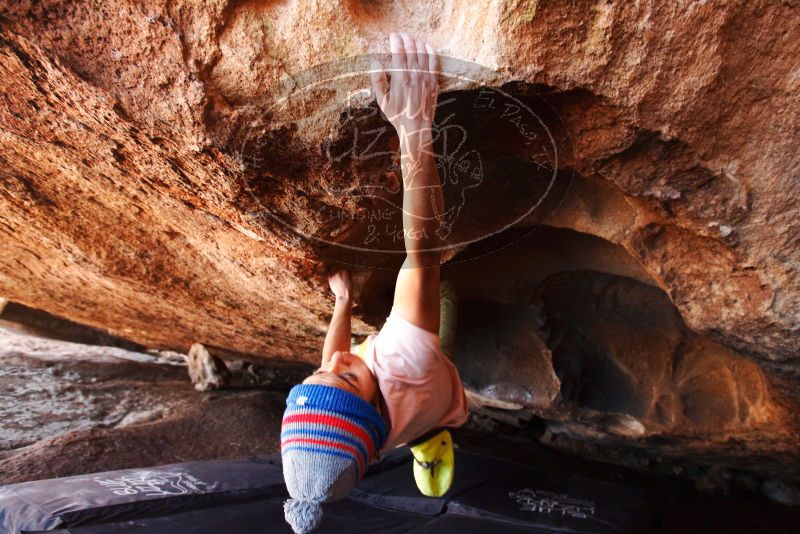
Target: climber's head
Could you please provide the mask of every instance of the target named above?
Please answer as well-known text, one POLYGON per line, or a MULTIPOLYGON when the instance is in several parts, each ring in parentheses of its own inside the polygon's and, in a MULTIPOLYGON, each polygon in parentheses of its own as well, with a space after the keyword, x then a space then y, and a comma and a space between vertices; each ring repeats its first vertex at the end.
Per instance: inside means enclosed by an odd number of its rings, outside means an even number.
POLYGON ((347 351, 336 351, 330 358, 323 362, 319 369, 304 380, 302 384, 312 384, 327 385, 339 388, 354 394, 374 405, 378 388, 377 379, 364 361, 359 357, 347 351))
POLYGON ((298 534, 308 532, 317 526, 322 516, 320 503, 339 500, 345 497, 364 474, 370 463, 385 442, 388 432, 383 418, 370 403, 350 391, 327 384, 303 383, 292 388, 287 399, 281 430, 281 450, 284 478, 291 498, 284 505, 286 520, 298 534))

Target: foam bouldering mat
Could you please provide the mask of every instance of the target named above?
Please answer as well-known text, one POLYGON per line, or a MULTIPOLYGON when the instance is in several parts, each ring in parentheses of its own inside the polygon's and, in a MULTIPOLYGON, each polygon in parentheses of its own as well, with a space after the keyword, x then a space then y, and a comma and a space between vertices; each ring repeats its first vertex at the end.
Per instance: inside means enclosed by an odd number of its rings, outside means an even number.
MULTIPOLYGON (((284 519, 282 506, 285 497, 266 499, 177 513, 167 516, 137 519, 95 525, 61 529, 53 532, 63 534, 131 534, 135 533, 160 534, 242 534, 253 533, 288 534, 292 531, 284 519)), ((323 523, 316 532, 321 534, 344 533, 408 533, 436 518, 412 515, 405 516, 380 509, 365 509, 363 504, 347 499, 325 506, 323 523)))
POLYGON ((524 470, 517 474, 495 480, 455 498, 448 503, 447 515, 461 518, 486 520, 505 525, 526 528, 556 529, 564 532, 630 531, 637 525, 636 514, 631 512, 643 504, 640 493, 635 488, 572 477, 559 473, 541 470, 524 470))
POLYGON ((530 531, 589 532, 635 532, 643 523, 643 492, 639 488, 578 477, 525 465, 482 454, 458 450, 453 486, 444 498, 433 499, 421 496, 415 486, 407 453, 388 458, 387 466, 375 470, 352 492, 350 498, 373 507, 402 512, 446 517, 416 532, 435 532, 435 525, 453 525, 437 532, 484 532, 493 523, 499 531, 512 532, 514 528, 530 531))
POLYGON ((130 469, 0 486, 0 533, 15 533, 19 531, 46 531, 60 527, 99 523, 116 520, 161 515, 223 503, 233 503, 264 496, 286 493, 280 462, 273 458, 251 458, 238 460, 193 462, 138 469, 130 469))
POLYGON ((487 483, 518 472, 520 464, 508 462, 490 457, 458 450, 456 461, 456 469, 452 487, 444 498, 431 498, 421 495, 413 479, 410 453, 405 448, 394 451, 373 467, 371 471, 351 493, 350 498, 375 507, 380 507, 400 512, 410 512, 428 515, 436 515, 444 513, 447 503, 456 497, 487 483))
MULTIPOLYGON (((399 533, 462 534, 494 532, 635 532, 643 530, 642 492, 639 488, 567 475, 458 449, 456 453, 456 475, 450 492, 443 499, 420 496, 413 481, 410 452, 404 448, 395 450, 373 466, 348 499, 324 505, 324 518, 316 533, 399 533)), ((279 455, 269 457, 215 462, 200 462, 23 483, 0 487, 0 532, 46 532, 79 534, 145 532, 152 533, 291 532, 284 520, 282 506, 288 496, 283 483, 279 455)))

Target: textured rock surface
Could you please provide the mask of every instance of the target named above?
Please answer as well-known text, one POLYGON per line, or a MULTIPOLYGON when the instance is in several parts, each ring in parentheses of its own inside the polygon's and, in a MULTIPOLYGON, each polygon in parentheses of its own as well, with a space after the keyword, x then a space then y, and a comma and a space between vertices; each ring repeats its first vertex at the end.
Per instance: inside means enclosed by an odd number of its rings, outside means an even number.
POLYGON ((0 453, 30 445, 39 440, 71 431, 96 427, 122 428, 136 421, 160 419, 182 409, 192 401, 193 393, 187 383, 185 367, 153 364, 158 360, 155 356, 109 347, 101 347, 44 339, 30 335, 3 320, 0 324, 0 391, 2 395, 0 414, 3 424, 0 434, 0 453))
POLYGON ((231 378, 231 374, 223 360, 210 354, 206 348, 200 343, 196 343, 191 346, 187 355, 187 365, 190 379, 198 391, 207 391, 217 389, 227 384, 231 378))
MULTIPOLYGON (((517 264, 535 272, 527 277, 454 265, 460 292, 499 303, 523 303, 548 275, 572 269, 592 269, 629 277, 664 290, 685 327, 698 333, 697 350, 711 354, 720 375, 743 358, 760 366, 769 403, 795 412, 800 391, 800 204, 800 66, 800 16, 794 2, 612 3, 498 1, 489 3, 447 2, 286 1, 112 2, 3 2, 0 6, 0 295, 146 345, 184 350, 198 341, 216 353, 235 352, 315 362, 330 309, 318 258, 332 256, 271 219, 252 215, 262 205, 313 233, 344 241, 368 232, 368 221, 343 226, 320 216, 330 206, 355 215, 368 201, 317 196, 319 183, 331 189, 381 182, 392 185, 391 155, 366 161, 330 160, 323 146, 349 146, 354 134, 343 126, 344 100, 322 90, 281 108, 276 99, 297 84, 296 73, 343 57, 385 50, 386 32, 400 28, 428 38, 442 53, 486 66, 473 86, 443 86, 464 110, 479 86, 499 88, 559 120, 560 170, 565 171, 559 202, 546 207, 548 226, 574 231, 562 246, 572 254, 517 264)), ((356 330, 364 334, 385 313, 387 271, 361 273, 366 292, 356 330)), ((471 205, 473 220, 488 221, 516 208, 524 193, 504 197, 487 194, 471 205)), ((526 173, 527 149, 489 128, 508 153, 505 167, 486 168, 497 182, 506 168, 526 173)), ((766 454, 796 449, 798 423, 781 415, 774 423, 776 437, 766 454)), ((694 369, 682 374, 679 398, 705 387, 694 369)), ((743 429, 735 425, 717 435, 728 439, 743 429)), ((725 421, 739 420, 743 412, 724 412, 725 421)), ((356 263, 357 253, 344 251, 339 258, 356 263)), ((530 252, 511 247, 503 252, 524 256, 530 252)), ((757 439, 748 441, 751 453, 758 449, 757 439)), ((369 111, 366 100, 354 109, 369 111)))

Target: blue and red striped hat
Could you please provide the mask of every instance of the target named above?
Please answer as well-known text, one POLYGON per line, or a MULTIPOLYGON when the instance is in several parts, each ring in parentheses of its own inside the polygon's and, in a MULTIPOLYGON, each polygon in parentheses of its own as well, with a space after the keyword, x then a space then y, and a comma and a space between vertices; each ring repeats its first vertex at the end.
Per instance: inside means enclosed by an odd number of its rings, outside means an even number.
POLYGON ((385 443, 388 431, 383 418, 372 405, 356 395, 337 387, 315 384, 299 384, 292 388, 287 399, 281 430, 281 450, 284 478, 291 497, 284 505, 286 519, 297 533, 307 532, 314 528, 321 518, 320 503, 334 501, 345 497, 364 474, 372 459, 385 443))

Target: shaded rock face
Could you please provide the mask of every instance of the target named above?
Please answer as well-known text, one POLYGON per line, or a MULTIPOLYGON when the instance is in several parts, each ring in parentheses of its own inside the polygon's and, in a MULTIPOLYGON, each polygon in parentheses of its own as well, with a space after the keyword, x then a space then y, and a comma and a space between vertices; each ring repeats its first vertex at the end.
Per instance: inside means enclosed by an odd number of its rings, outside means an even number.
POLYGON ((483 404, 494 405, 501 408, 518 410, 524 408, 540 409, 550 407, 559 391, 560 384, 553 367, 552 355, 540 337, 537 326, 540 316, 536 308, 529 306, 467 301, 460 304, 460 320, 458 326, 457 346, 454 358, 468 392, 480 395, 483 404))
POLYGON ((658 289, 629 279, 592 271, 570 271, 548 278, 540 289, 551 330, 548 340, 554 351, 554 366, 561 379, 563 396, 577 406, 597 411, 629 414, 642 421, 647 429, 689 434, 734 431, 743 427, 762 425, 768 433, 773 431, 774 415, 763 376, 757 364, 687 329, 664 293, 658 289))
MULTIPOLYGON (((398 257, 399 243, 386 231, 378 254, 339 247, 371 237, 373 220, 358 216, 399 194, 392 152, 397 138, 375 135, 376 158, 354 157, 346 147, 358 145, 358 133, 386 126, 368 97, 342 97, 357 85, 309 90, 299 74, 344 57, 386 50, 386 32, 400 28, 426 37, 444 54, 483 65, 466 83, 444 82, 438 119, 454 116, 469 135, 457 166, 440 160, 442 174, 458 178, 447 191, 447 205, 464 205, 449 242, 468 242, 482 228, 523 213, 533 197, 545 199, 537 211, 506 231, 451 251, 455 256, 446 270, 465 301, 528 307, 539 296, 552 331, 536 334, 553 354, 549 361, 529 334, 540 369, 525 376, 542 381, 535 405, 551 418, 581 416, 555 408, 626 414, 641 420, 648 432, 700 435, 719 452, 721 439, 746 436, 747 451, 776 455, 796 444, 800 335, 799 159, 800 17, 792 3, 576 3, 558 2, 432 3, 237 1, 208 2, 3 2, 0 6, 0 234, 0 294, 14 301, 83 323, 146 346, 185 350, 200 342, 215 354, 246 353, 261 358, 316 362, 331 308, 320 260, 338 259, 354 266, 364 287, 354 331, 365 334, 383 319, 398 257), (472 110, 484 89, 500 90, 545 120, 553 139, 527 144, 495 118, 478 120, 472 110), (354 186, 385 188, 379 199, 338 193, 354 186), (476 168, 483 173, 481 188, 467 188, 476 168), (531 241, 519 239, 544 222, 531 241), (296 228, 322 241, 297 236, 296 228), (586 317, 590 305, 603 313, 586 317)), ((519 332, 521 318, 511 308, 507 329, 519 332)), ((676 450, 687 452, 689 441, 677 441, 676 450)))

